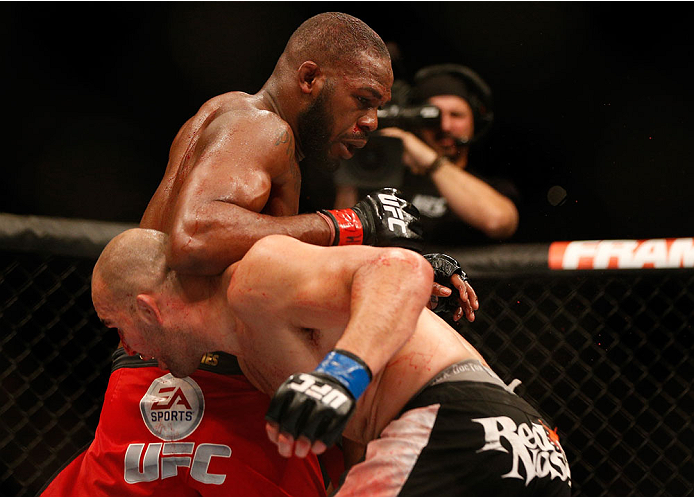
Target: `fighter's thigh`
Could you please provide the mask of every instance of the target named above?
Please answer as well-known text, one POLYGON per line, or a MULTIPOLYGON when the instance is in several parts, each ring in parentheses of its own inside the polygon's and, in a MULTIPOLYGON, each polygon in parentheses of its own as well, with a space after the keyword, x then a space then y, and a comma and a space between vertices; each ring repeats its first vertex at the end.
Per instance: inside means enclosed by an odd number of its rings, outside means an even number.
POLYGON ((335 497, 390 497, 399 495, 411 474, 429 440, 438 415, 439 405, 431 405, 407 411, 397 419, 388 424, 379 438, 368 443, 364 459, 349 470, 335 497))

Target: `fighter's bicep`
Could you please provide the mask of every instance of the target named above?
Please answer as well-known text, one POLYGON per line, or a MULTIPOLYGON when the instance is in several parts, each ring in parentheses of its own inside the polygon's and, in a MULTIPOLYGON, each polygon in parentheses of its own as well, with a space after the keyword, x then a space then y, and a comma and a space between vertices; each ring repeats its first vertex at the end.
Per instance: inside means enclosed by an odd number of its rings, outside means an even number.
POLYGON ((246 119, 226 118, 217 119, 206 128, 203 137, 203 158, 214 157, 219 161, 228 161, 232 159, 239 164, 248 163, 249 167, 256 167, 261 168, 273 178, 285 173, 295 161, 295 141, 291 127, 276 115, 272 113, 260 113, 246 119))
POLYGON ((181 197, 190 203, 205 204, 211 202, 224 202, 240 206, 259 213, 269 198, 271 187, 271 177, 261 168, 248 165, 244 167, 235 167, 232 159, 225 161, 207 161, 198 165, 193 173, 187 178, 181 192, 181 197))
POLYGON ((268 139, 244 137, 237 133, 226 133, 221 136, 215 135, 208 138, 196 162, 185 179, 181 193, 189 202, 199 202, 220 201, 234 204, 259 212, 268 200, 272 187, 272 172, 268 154, 262 151, 271 149, 271 144, 268 139))

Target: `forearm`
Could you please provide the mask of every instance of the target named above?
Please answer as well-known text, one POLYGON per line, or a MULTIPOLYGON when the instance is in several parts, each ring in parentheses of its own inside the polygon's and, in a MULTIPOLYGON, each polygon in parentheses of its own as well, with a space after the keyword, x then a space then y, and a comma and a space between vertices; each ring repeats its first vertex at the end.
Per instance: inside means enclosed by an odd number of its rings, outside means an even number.
MULTIPOLYGON (((345 315, 350 316, 342 336, 313 372, 302 372, 291 375, 277 390, 272 399, 266 415, 268 436, 278 447, 280 454, 289 457, 292 453, 304 458, 309 451, 320 454, 339 438, 356 408, 357 403, 369 385, 384 369, 387 363, 412 335, 428 300, 433 278, 432 266, 420 255, 405 249, 338 248, 315 251, 307 270, 318 265, 327 273, 316 276, 304 272, 291 280, 299 283, 288 292, 297 292, 304 300, 309 295, 316 294, 335 303, 341 327, 345 315), (307 292, 305 287, 308 283, 312 290, 307 292)), ((302 327, 313 326, 307 323, 316 316, 302 316, 302 327)), ((293 244, 289 243, 284 257, 292 257, 290 252, 293 244)), ((337 317, 328 317, 326 323, 334 322, 337 317)), ((281 284, 273 280, 272 285, 281 284)))
POLYGON ((430 264, 423 258, 414 252, 397 249, 387 249, 380 258, 360 268, 353 276, 351 292, 350 318, 343 334, 336 344, 334 348, 348 351, 361 358, 369 367, 374 375, 378 374, 398 350, 403 346, 413 333, 420 315, 429 300, 433 281, 433 271, 430 264))
POLYGON ((514 203, 508 198, 480 179, 444 160, 444 162, 440 167, 431 173, 431 177, 442 196, 446 198, 451 210, 466 223, 483 232, 491 238, 500 239, 508 238, 515 233, 518 223, 518 212, 514 203))
POLYGON ((261 214, 224 202, 212 202, 188 215, 181 215, 173 226, 167 256, 169 264, 175 271, 205 275, 212 275, 221 273, 230 265, 242 258, 254 243, 265 236, 273 234, 284 234, 308 243, 325 246, 329 244, 332 235, 330 227, 319 214, 307 214, 279 217, 261 214))

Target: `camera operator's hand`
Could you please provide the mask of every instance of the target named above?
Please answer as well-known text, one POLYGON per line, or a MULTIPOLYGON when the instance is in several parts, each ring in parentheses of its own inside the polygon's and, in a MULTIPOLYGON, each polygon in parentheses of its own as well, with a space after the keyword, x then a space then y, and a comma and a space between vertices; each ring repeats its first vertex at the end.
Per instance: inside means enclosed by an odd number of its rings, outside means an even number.
POLYGON ((430 167, 434 164, 438 157, 437 152, 414 134, 410 132, 397 128, 392 127, 379 130, 379 134, 401 139, 404 147, 403 158, 403 163, 409 167, 413 174, 422 175, 427 174, 430 167))

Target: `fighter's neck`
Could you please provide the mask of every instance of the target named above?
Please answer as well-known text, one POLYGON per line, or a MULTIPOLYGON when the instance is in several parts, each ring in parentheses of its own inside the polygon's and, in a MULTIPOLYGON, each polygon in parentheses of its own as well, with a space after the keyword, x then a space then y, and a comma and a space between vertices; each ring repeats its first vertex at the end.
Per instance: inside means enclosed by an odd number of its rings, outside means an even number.
POLYGON ((180 303, 185 310, 180 319, 184 320, 200 334, 200 339, 205 342, 215 350, 220 350, 230 353, 234 353, 231 349, 235 347, 235 342, 232 340, 235 332, 236 320, 230 315, 226 298, 226 289, 228 285, 228 278, 225 273, 219 276, 205 277, 186 275, 175 275, 175 283, 178 287, 177 293, 180 297, 180 303))
POLYGON ((289 124, 293 132, 295 140, 295 153, 297 161, 301 161, 305 156, 302 150, 299 134, 297 131, 298 124, 296 118, 291 120, 289 114, 283 105, 283 101, 271 85, 268 85, 263 88, 259 94, 270 110, 279 115, 283 120, 289 124))

